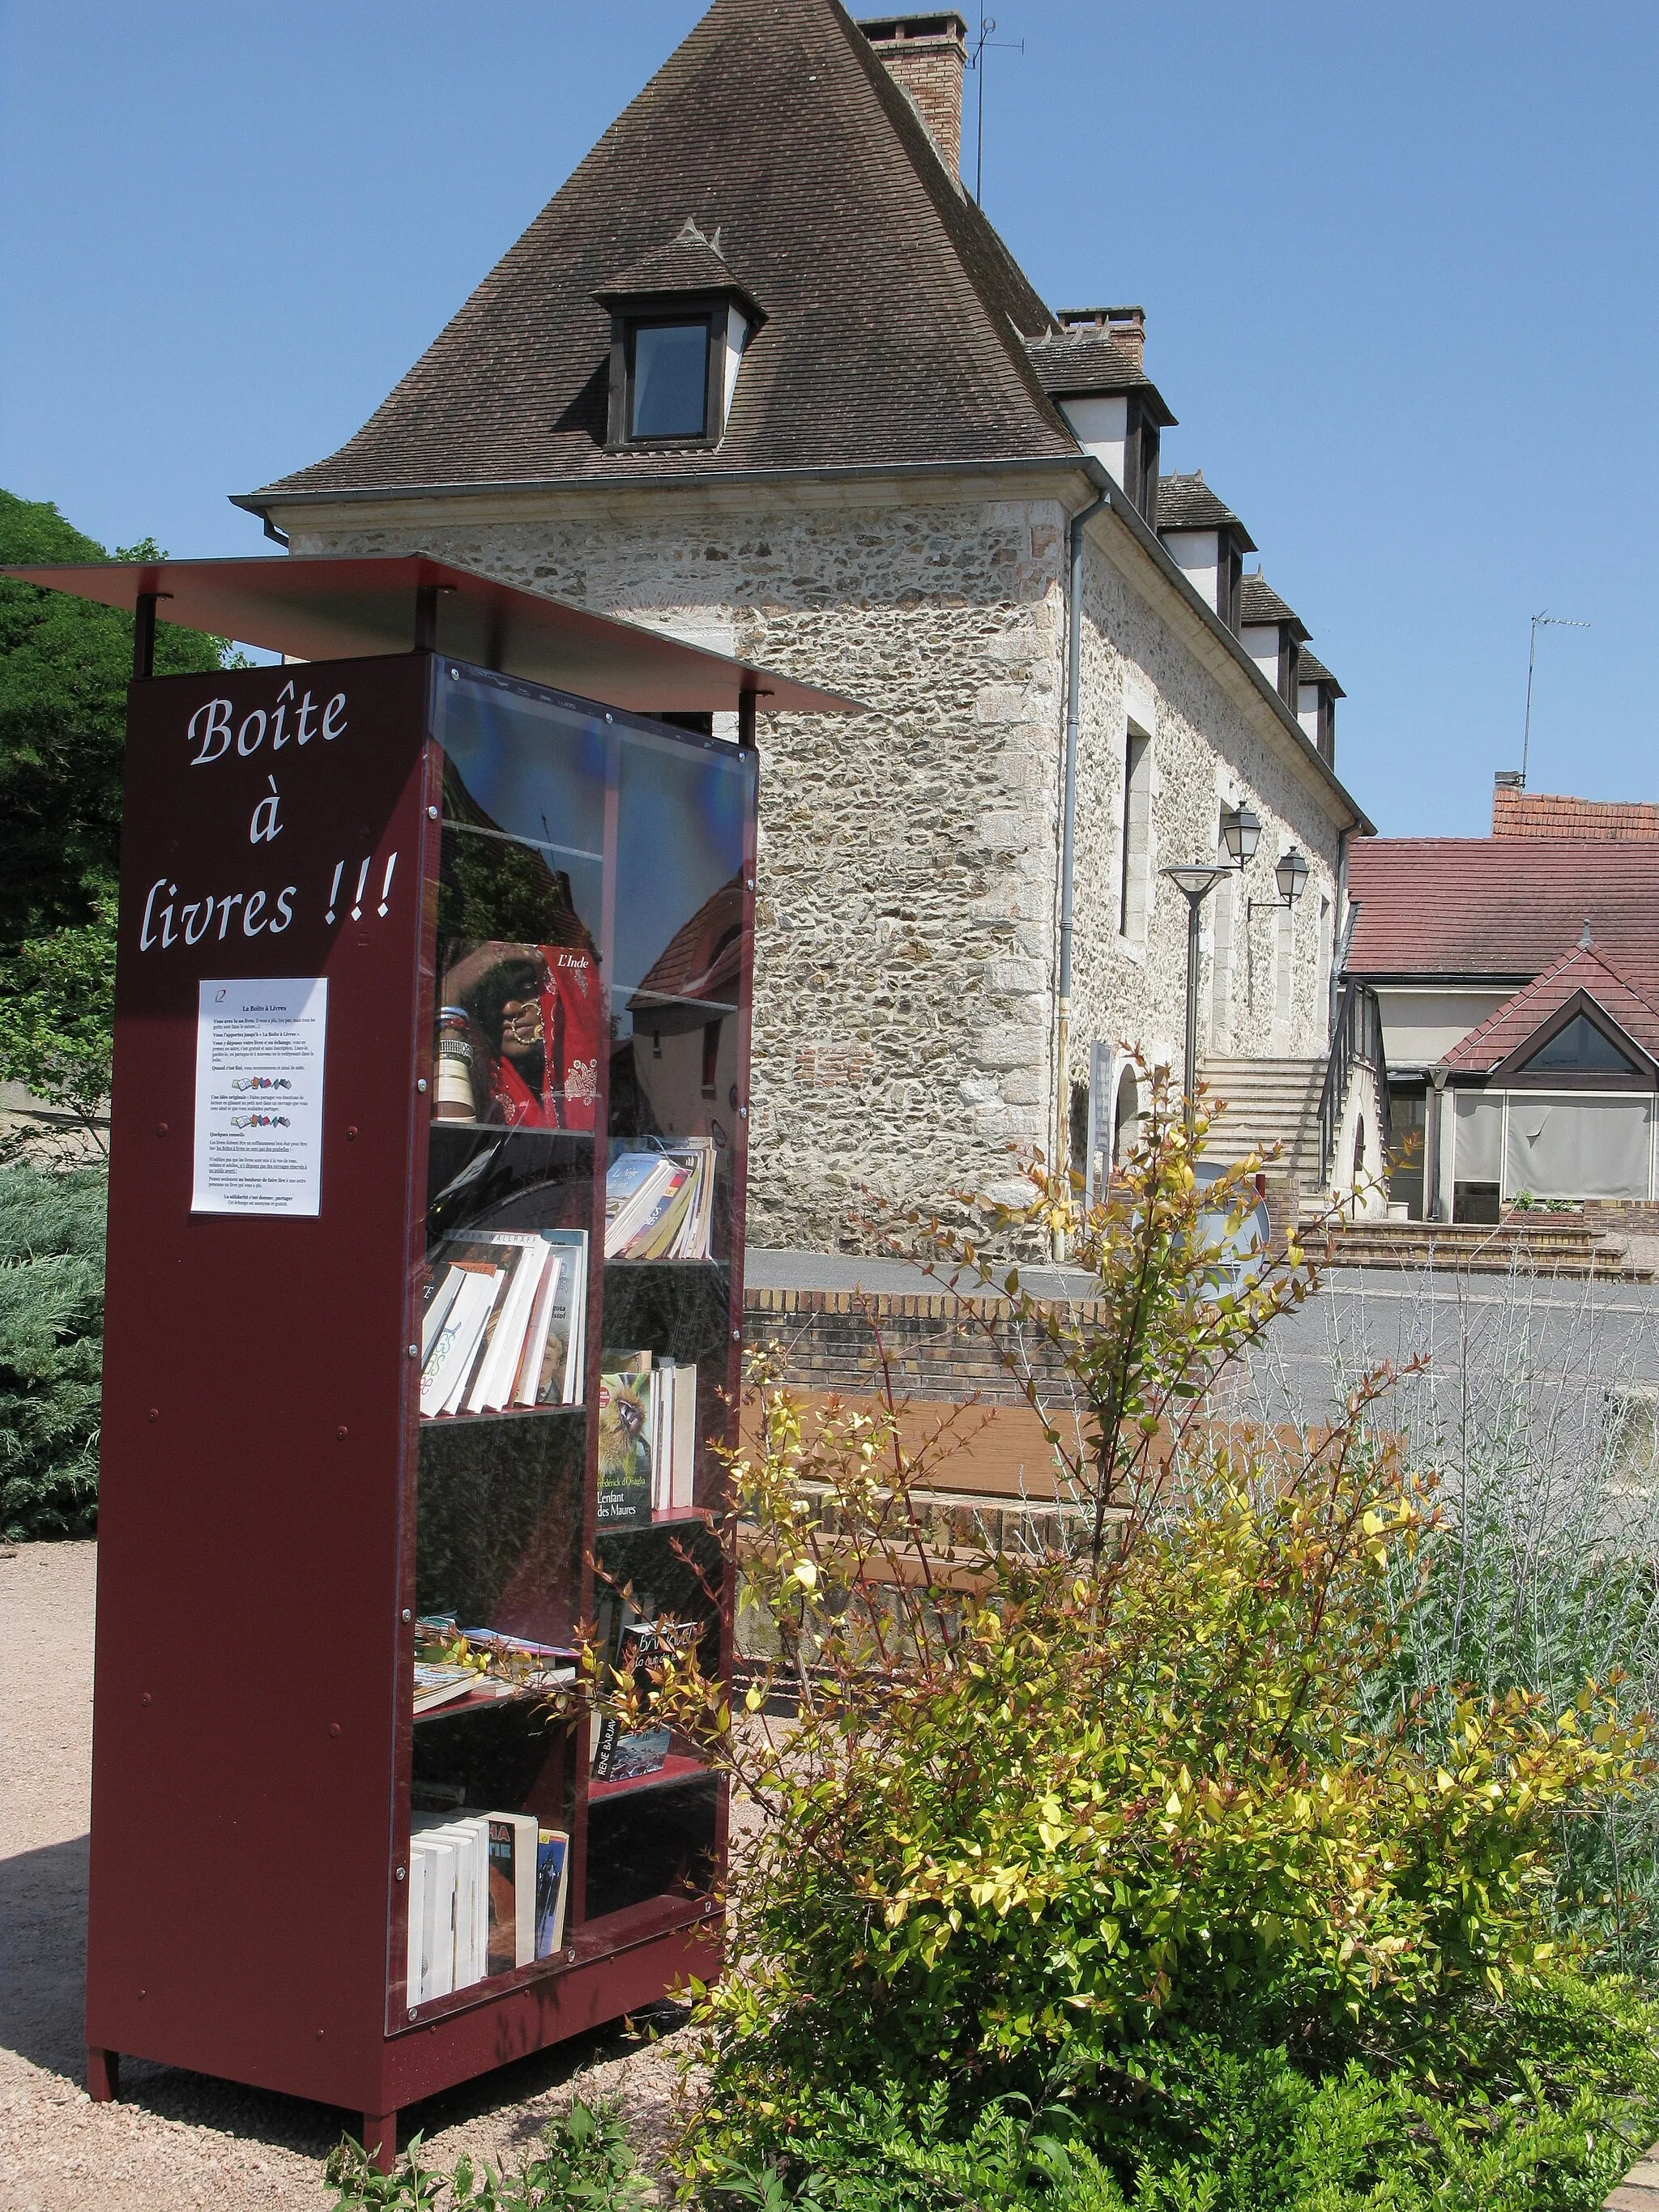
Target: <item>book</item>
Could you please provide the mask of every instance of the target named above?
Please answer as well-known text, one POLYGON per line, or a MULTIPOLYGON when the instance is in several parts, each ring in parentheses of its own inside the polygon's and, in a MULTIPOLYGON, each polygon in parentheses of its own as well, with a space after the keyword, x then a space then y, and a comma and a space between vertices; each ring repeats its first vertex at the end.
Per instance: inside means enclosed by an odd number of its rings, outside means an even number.
POLYGON ((478 1670, 467 1665, 417 1662, 414 1668, 414 1711, 416 1717, 465 1696, 485 1685, 478 1670))
POLYGON ((566 1266, 563 1256, 550 1247, 545 1259, 524 1337, 522 1351, 507 1393, 508 1401, 514 1407, 530 1407, 537 1404, 559 1285, 566 1266))
POLYGON ((480 1346, 488 1317, 493 1308, 498 1279, 495 1268, 463 1270, 455 1292, 422 1366, 420 1398, 422 1416, 435 1416, 462 1392, 480 1346))
POLYGON ((423 2003, 452 1992, 454 1984, 456 1871, 457 1855, 453 1842, 435 1834, 411 1835, 410 1860, 418 1855, 424 1863, 421 1878, 421 1944, 419 1989, 411 1984, 408 2002, 423 2003))
POLYGON ((534 1815, 494 1812, 487 1816, 489 1884, 488 1972, 492 1975, 511 1972, 534 1960, 538 1849, 538 1829, 534 1815))
POLYGON ((714 1147, 709 1139, 687 1139, 650 1150, 623 1152, 613 1159, 607 1172, 605 1257, 634 1261, 670 1259, 705 1260, 709 1256, 714 1176, 714 1147))
POLYGON ((635 1780, 664 1769, 671 1746, 671 1731, 665 1727, 618 1735, 613 1745, 608 1773, 600 1778, 619 1782, 635 1780))
POLYGON ((648 1526, 652 1501, 651 1377, 649 1373, 611 1371, 601 1375, 599 1408, 599 1462, 596 1521, 602 1527, 648 1526))
POLYGON ((605 1210, 605 1258, 617 1257, 650 1208, 657 1193, 674 1173, 675 1163, 662 1152, 623 1152, 611 1162, 606 1176, 605 1210))
MULTIPOLYGON (((483 1816, 414 1815, 410 1832, 426 1840, 451 1846, 454 1856, 453 1898, 453 1966, 450 1988, 459 1990, 484 1978, 487 1968, 489 1931, 489 1820, 483 1816)), ((441 1949, 442 1932, 441 1922, 435 1939, 441 1949)))
POLYGON ((568 1834, 565 1832, 544 1828, 538 1832, 535 1898, 534 1955, 538 1960, 555 1955, 562 1943, 568 1886, 568 1834))
POLYGON ((516 1249, 507 1253, 508 1287, 498 1302, 494 1326, 465 1401, 467 1412, 475 1413, 498 1410, 511 1402, 532 1313, 549 1256, 545 1249, 516 1249))
POLYGON ((694 1506, 698 1437, 697 1404, 697 1369, 695 1362, 678 1366, 674 1373, 672 1415, 672 1437, 667 1506, 672 1512, 688 1511, 694 1506))
POLYGON ((542 1232, 561 1257, 561 1273, 549 1310, 548 1330, 535 1401, 538 1405, 572 1405, 582 1402, 585 1387, 588 1231, 567 1230, 542 1232))
POLYGON ((427 1876, 430 1856, 417 1844, 412 1843, 408 1863, 406 2002, 412 2007, 422 2002, 430 1951, 431 1920, 427 1900, 427 1876))

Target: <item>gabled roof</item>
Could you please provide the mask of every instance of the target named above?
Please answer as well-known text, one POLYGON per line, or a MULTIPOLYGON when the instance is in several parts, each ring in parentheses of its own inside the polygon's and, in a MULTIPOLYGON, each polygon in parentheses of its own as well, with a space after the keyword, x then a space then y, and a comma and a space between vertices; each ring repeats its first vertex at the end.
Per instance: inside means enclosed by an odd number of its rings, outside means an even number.
POLYGON ((1520 1050, 1555 1015, 1582 992, 1650 1059, 1659 1060, 1659 1012, 1592 946, 1577 945, 1514 994, 1443 1056, 1447 1069, 1463 1073, 1489 1073, 1520 1050))
POLYGON ((721 253, 720 231, 711 239, 704 235, 690 215, 674 237, 595 288, 594 298, 607 305, 613 300, 735 292, 752 307, 758 305, 721 253))
POLYGON ((1159 478, 1156 510, 1158 531, 1228 528, 1247 552, 1258 550, 1237 515, 1222 502, 1205 482, 1201 470, 1187 476, 1176 473, 1159 478))
POLYGON ((1109 331, 1090 326, 1044 331, 1025 341, 1044 391, 1054 398, 1139 392, 1161 427, 1174 427, 1176 420, 1145 370, 1140 343, 1125 340, 1109 331))
POLYGON ((1260 570, 1242 578, 1240 625, 1289 624, 1298 641, 1306 641, 1310 634, 1292 609, 1267 586, 1260 570))
POLYGON ((1346 963, 1349 972, 1370 976, 1532 978, 1541 972, 1590 921, 1594 945, 1643 997, 1659 1004, 1659 842, 1591 842, 1570 839, 1367 839, 1355 841, 1349 848, 1349 890, 1358 910, 1346 963))
POLYGON ((1334 697, 1346 697, 1345 690, 1334 676, 1310 650, 1304 649, 1300 655, 1298 665, 1298 682, 1312 684, 1316 684, 1328 687, 1334 697))
POLYGON ((1022 339, 1052 327, 1051 318, 995 232, 943 164, 915 109, 836 0, 718 0, 364 426, 339 452, 264 489, 286 494, 672 474, 717 476, 733 470, 1048 458, 1075 463, 1078 445, 1045 396, 1022 339), (768 318, 746 353, 723 441, 711 449, 618 453, 606 448, 609 316, 593 293, 669 245, 690 214, 752 289, 768 318))

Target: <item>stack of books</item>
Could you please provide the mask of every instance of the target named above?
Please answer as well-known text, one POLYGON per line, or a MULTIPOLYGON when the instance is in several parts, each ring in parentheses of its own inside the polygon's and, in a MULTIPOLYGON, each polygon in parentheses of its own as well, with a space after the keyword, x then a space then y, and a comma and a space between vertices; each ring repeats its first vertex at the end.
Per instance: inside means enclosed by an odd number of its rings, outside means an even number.
POLYGON ((421 1413, 424 1418, 497 1412, 580 1401, 587 1260, 587 1232, 571 1230, 524 1231, 483 1230, 448 1237, 432 1257, 422 1331, 421 1413))
POLYGON ((599 1454, 597 1518, 600 1526, 647 1526, 653 1515, 687 1511, 693 1506, 697 1448, 697 1367, 647 1352, 606 1354, 599 1389, 599 1454))
POLYGON ((416 1814, 412 1818, 409 1875, 407 2003, 413 2008, 555 1954, 562 1941, 569 1840, 565 1832, 540 1828, 533 1814, 491 1812, 472 1814, 416 1814))
POLYGON ((607 1260, 708 1260, 709 1256, 714 1176, 713 1144, 708 1138, 678 1141, 657 1149, 621 1152, 611 1164, 606 1178, 605 1255, 607 1260))

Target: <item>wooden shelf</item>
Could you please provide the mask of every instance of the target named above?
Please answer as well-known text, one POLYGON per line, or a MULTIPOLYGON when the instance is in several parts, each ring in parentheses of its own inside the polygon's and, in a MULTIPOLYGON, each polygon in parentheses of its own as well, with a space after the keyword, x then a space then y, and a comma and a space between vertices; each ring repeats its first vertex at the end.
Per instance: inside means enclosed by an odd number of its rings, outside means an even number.
POLYGON ((690 1756, 670 1753, 662 1767, 646 1775, 605 1781, 590 1779, 587 1791, 590 1803, 651 1790, 678 1786, 695 1780, 714 1778, 714 1771, 690 1756))

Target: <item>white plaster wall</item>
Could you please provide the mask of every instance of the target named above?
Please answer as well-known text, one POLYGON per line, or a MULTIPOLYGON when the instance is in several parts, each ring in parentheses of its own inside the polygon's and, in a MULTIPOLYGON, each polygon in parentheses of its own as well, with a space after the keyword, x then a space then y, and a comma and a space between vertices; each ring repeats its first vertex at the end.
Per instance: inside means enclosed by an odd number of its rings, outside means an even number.
POLYGON ((1218 597, 1219 570, 1218 533, 1214 531, 1175 531, 1162 534, 1165 549, 1211 610, 1218 611, 1218 597))
POLYGON ((1124 461, 1127 434, 1127 399, 1121 395, 1072 398, 1059 401, 1060 409, 1084 450, 1101 463, 1121 486, 1124 482, 1124 461))
POLYGON ((1488 1018, 1510 994, 1505 989, 1417 989, 1384 986, 1377 990, 1387 1059, 1391 1070, 1436 1065, 1468 1033, 1488 1018))
POLYGON ((1279 676, 1279 624, 1249 624, 1242 627, 1238 635, 1245 650, 1261 670, 1271 687, 1277 690, 1279 676))
POLYGON ((1299 684, 1297 687, 1297 718, 1310 743, 1317 744, 1319 695, 1318 687, 1313 684, 1299 684))
POLYGON ((1352 1069, 1339 1121, 1330 1167, 1328 1195, 1341 1205, 1347 1218, 1374 1220, 1387 1216, 1387 1151, 1380 1091, 1374 1069, 1358 1063, 1352 1069), (1356 1174, 1356 1152, 1360 1164, 1356 1174))

